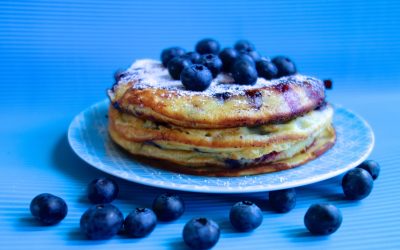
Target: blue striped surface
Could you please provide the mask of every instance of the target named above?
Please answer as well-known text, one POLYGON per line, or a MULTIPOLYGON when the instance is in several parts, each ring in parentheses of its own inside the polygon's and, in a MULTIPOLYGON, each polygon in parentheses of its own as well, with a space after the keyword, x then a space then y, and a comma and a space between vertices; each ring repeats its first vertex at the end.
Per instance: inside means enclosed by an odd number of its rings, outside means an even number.
MULTIPOLYGON (((177 1, 67 0, 22 0, 18 1, 4 0, 0 2, 0 152, 0 249, 186 249, 181 240, 181 231, 184 223, 192 217, 206 216, 218 221, 222 230, 221 239, 214 249, 400 249, 400 218, 398 212, 400 205, 400 155, 399 109, 400 99, 398 60, 400 53, 400 4, 397 0, 345 1, 340 0, 270 1, 177 1), (282 215, 273 213, 268 206, 267 193, 228 195, 178 192, 186 200, 187 210, 183 217, 173 223, 160 223, 151 235, 144 239, 130 239, 120 236, 104 242, 86 241, 79 232, 79 218, 89 205, 85 198, 85 186, 94 178, 106 175, 81 161, 69 147, 66 134, 68 126, 77 113, 97 101, 104 99, 105 89, 111 85, 113 70, 127 67, 134 59, 146 57, 157 58, 164 46, 179 45, 191 50, 196 41, 206 36, 216 37, 226 47, 239 38, 249 38, 264 55, 286 54, 296 62, 300 72, 322 78, 333 78, 334 90, 327 92, 329 101, 352 110, 366 119, 373 129, 376 137, 376 145, 370 157, 382 165, 381 175, 375 182, 373 193, 363 201, 351 202, 343 199, 339 177, 320 183, 298 188, 298 204, 292 212, 282 215), (311 237, 303 226, 303 217, 308 207, 315 202, 331 202, 341 209, 344 217, 342 227, 330 237, 311 237), (33 197, 42 192, 50 192, 64 198, 70 207, 66 220, 55 226, 43 227, 34 222, 29 213, 29 203, 33 197), (244 198, 257 202, 263 210, 264 222, 255 232, 242 234, 234 232, 228 223, 228 212, 231 205, 244 198)), ((153 198, 164 190, 144 186, 117 179, 121 189, 121 196, 114 202, 126 214, 137 206, 150 206, 153 198)))

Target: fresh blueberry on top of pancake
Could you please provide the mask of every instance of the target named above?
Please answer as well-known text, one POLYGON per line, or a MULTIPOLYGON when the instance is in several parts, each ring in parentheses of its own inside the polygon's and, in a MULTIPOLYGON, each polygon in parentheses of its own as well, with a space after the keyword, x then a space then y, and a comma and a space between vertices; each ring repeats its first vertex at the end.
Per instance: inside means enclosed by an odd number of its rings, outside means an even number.
POLYGON ((206 66, 211 72, 214 79, 221 71, 222 66, 222 62, 218 56, 213 54, 206 54, 202 55, 199 63, 205 66, 206 66))
MULTIPOLYGON (((256 65, 256 64, 253 58, 246 53, 242 53, 238 52, 238 54, 235 60, 234 64, 238 61, 245 61, 252 65, 254 68, 256 65)), ((234 69, 233 68, 233 64, 231 70, 233 74, 234 69)))
POLYGON ((251 57, 255 63, 256 62, 258 61, 262 58, 261 56, 257 51, 253 50, 251 51, 241 50, 237 52, 240 54, 245 54, 251 57))
POLYGON ((184 57, 176 57, 169 61, 168 66, 168 71, 171 77, 175 80, 181 79, 180 78, 180 76, 183 69, 188 66, 192 64, 191 61, 184 57))
POLYGON ((218 54, 220 50, 220 46, 218 42, 214 39, 208 38, 201 40, 196 44, 195 50, 200 54, 218 54))
POLYGON ((239 84, 250 85, 256 83, 258 75, 254 65, 246 60, 242 60, 238 59, 234 64, 232 68, 232 73, 235 80, 235 83, 239 84))
POLYGON ((278 72, 278 70, 274 64, 269 60, 265 58, 264 58, 256 62, 256 67, 259 77, 262 77, 266 79, 266 80, 270 80, 276 78, 277 78, 278 72))
POLYGON ((183 57, 188 59, 194 64, 199 63, 201 56, 199 53, 195 52, 188 52, 186 53, 181 57, 183 57))
POLYGON ((198 91, 202 91, 206 89, 210 86, 212 79, 212 74, 210 70, 205 66, 200 64, 194 64, 185 68, 182 72, 180 77, 183 85, 184 85, 187 90, 198 91))
POLYGON ((164 49, 161 54, 161 61, 164 67, 167 67, 169 61, 175 57, 180 56, 185 54, 185 50, 183 48, 177 47, 169 47, 171 48, 164 49))
POLYGON ((236 58, 238 54, 236 49, 231 48, 224 48, 219 54, 219 58, 220 58, 223 64, 222 69, 223 72, 230 72, 232 65, 236 58))
POLYGON ((278 70, 278 77, 288 76, 291 75, 296 74, 297 70, 295 65, 292 60, 291 61, 288 57, 282 56, 278 56, 272 59, 272 63, 274 63, 278 70))
POLYGON ((255 50, 255 46, 250 41, 246 40, 239 40, 235 43, 234 48, 239 51, 243 50, 248 51, 253 51, 255 50))

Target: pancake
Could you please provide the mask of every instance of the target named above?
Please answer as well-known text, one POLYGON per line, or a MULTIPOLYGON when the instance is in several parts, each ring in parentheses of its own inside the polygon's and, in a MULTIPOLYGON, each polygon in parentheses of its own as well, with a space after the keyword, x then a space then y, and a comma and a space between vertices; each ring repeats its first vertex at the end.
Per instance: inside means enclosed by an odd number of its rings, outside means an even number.
POLYGON ((200 92, 186 90, 179 80, 174 80, 169 76, 168 71, 160 62, 146 59, 136 61, 123 75, 119 81, 108 93, 113 106, 121 112, 128 113, 140 118, 187 128, 224 128, 249 127, 264 124, 283 123, 313 110, 324 102, 325 92, 323 82, 315 78, 298 74, 269 81, 259 77, 255 85, 243 85, 235 84, 230 74, 221 73, 213 81, 207 90, 200 92))

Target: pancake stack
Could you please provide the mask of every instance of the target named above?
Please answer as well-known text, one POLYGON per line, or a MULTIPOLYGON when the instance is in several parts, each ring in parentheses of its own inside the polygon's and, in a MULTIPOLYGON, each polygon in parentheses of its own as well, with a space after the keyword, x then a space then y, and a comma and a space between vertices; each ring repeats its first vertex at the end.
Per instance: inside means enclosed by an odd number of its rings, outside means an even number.
POLYGON ((315 78, 297 74, 272 80, 258 79, 254 85, 237 85, 229 74, 220 73, 212 82, 207 90, 200 92, 186 90, 179 80, 174 80, 169 76, 168 71, 158 60, 137 60, 122 76, 108 93, 111 103, 109 110, 109 133, 113 141, 132 154, 138 159, 149 162, 155 166, 182 173, 211 176, 240 176, 279 171, 300 165, 317 157, 330 148, 335 143, 335 132, 332 124, 333 108, 325 102, 325 90, 323 82, 315 78))

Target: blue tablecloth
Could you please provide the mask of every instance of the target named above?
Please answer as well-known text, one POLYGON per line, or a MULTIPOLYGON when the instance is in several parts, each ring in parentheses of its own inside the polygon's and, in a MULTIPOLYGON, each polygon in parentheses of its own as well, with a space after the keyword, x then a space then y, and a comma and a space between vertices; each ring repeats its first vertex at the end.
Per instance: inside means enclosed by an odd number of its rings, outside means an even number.
MULTIPOLYGON (((118 236, 108 241, 96 242, 86 240, 79 231, 79 220, 81 215, 89 206, 85 196, 85 189, 89 181, 94 178, 107 175, 82 162, 71 150, 66 139, 67 128, 78 108, 62 105, 55 107, 43 105, 30 112, 28 106, 10 109, 1 107, 0 144, 0 160, 2 167, 0 178, 0 249, 67 249, 75 247, 82 249, 186 249, 181 237, 182 226, 192 217, 206 216, 218 222, 222 230, 221 238, 215 249, 377 249, 400 249, 400 218, 398 214, 400 189, 399 183, 400 173, 400 160, 399 156, 400 138, 398 130, 400 97, 400 91, 336 89, 327 93, 330 101, 344 106, 362 115, 373 127, 376 137, 376 146, 370 158, 378 161, 382 165, 381 175, 375 182, 374 190, 366 199, 358 202, 348 201, 343 198, 339 177, 320 183, 298 188, 298 202, 296 208, 288 214, 276 214, 268 208, 267 193, 235 195, 216 195, 179 192, 186 201, 187 209, 185 213, 179 220, 169 223, 159 223, 154 231, 149 237, 142 239, 130 239, 123 236, 118 236), (344 219, 341 227, 335 234, 325 237, 311 236, 304 227, 303 218, 308 207, 315 202, 327 202, 337 205, 342 211, 344 219), (67 201, 69 208, 68 217, 58 225, 49 227, 39 226, 32 218, 29 211, 29 203, 34 196, 43 192, 49 192, 62 197, 67 201), (254 200, 263 210, 264 220, 262 226, 252 233, 237 233, 230 227, 228 215, 231 204, 244 199, 254 200)), ((118 179, 122 195, 114 203, 126 214, 137 206, 150 207, 154 197, 165 190, 143 186, 118 179)))

